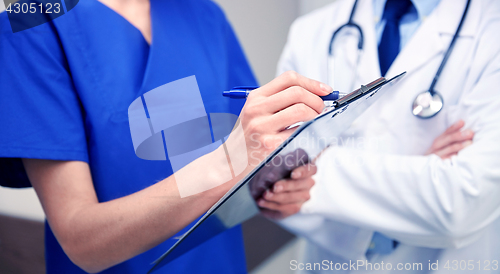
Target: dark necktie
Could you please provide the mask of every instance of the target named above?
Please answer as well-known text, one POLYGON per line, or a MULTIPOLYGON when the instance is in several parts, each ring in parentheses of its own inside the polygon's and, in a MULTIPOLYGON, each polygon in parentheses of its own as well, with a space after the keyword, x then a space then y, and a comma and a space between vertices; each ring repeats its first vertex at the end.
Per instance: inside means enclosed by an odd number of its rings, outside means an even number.
POLYGON ((412 5, 411 0, 388 0, 386 2, 382 19, 386 22, 379 46, 378 45, 379 61, 382 76, 385 76, 386 73, 398 54, 400 49, 400 39, 399 26, 400 20, 409 10, 412 5))
MULTIPOLYGON (((387 0, 384 10, 383 18, 386 22, 379 46, 378 45, 379 61, 382 76, 385 76, 389 68, 399 53, 400 47, 400 41, 399 24, 402 17, 409 11, 412 4, 411 0, 387 0)), ((370 247, 365 254, 369 260, 374 254, 391 254, 393 250, 397 247, 398 242, 391 239, 375 231, 370 247)))

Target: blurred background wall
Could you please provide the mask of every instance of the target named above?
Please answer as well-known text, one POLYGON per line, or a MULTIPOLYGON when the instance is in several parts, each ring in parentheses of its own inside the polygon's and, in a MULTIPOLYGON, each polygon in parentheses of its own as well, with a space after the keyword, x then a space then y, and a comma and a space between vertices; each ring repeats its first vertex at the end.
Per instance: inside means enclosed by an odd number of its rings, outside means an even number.
MULTIPOLYGON (((276 66, 282 50, 285 44, 290 25, 297 17, 335 1, 336 0, 215 0, 223 9, 236 32, 260 84, 264 84, 275 78, 276 66)), ((38 273, 43 272, 43 226, 44 214, 36 195, 32 189, 9 189, 0 187, 0 273, 38 273), (37 263, 31 268, 27 268, 26 259, 37 263)), ((272 264, 277 253, 290 253, 289 246, 294 236, 284 231, 273 223, 261 217, 257 217, 245 223, 243 227, 247 249, 248 265, 250 270, 260 269, 260 273, 265 273, 267 268, 263 265, 272 264), (261 236, 266 235, 267 239, 261 236)), ((0 12, 4 10, 4 2, 0 1, 0 12)))
POLYGON ((225 11, 228 18, 236 32, 258 79, 260 84, 264 84, 275 78, 276 66, 282 50, 285 44, 289 28, 292 22, 299 16, 330 3, 334 2, 334 0, 215 0, 225 11))

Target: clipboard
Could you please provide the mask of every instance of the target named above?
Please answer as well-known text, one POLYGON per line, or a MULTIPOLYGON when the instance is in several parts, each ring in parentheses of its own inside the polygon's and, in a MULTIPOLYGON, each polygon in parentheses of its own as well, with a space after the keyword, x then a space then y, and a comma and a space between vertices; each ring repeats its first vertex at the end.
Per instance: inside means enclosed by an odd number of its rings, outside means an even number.
POLYGON ((404 72, 388 80, 382 77, 366 85, 363 85, 358 89, 335 101, 314 119, 304 123, 262 162, 242 180, 234 186, 215 204, 201 217, 197 223, 183 235, 179 239, 171 248, 155 261, 148 273, 152 273, 197 246, 226 230, 251 218, 260 212, 255 202, 266 188, 271 188, 270 180, 265 180, 268 174, 273 174, 273 183, 290 175, 291 170, 315 158, 335 140, 342 133, 349 128, 353 121, 358 117, 384 93, 383 87, 389 84, 392 86, 407 73, 404 72), (285 158, 293 158, 297 164, 283 165, 285 158), (275 163, 281 160, 281 166, 275 163))

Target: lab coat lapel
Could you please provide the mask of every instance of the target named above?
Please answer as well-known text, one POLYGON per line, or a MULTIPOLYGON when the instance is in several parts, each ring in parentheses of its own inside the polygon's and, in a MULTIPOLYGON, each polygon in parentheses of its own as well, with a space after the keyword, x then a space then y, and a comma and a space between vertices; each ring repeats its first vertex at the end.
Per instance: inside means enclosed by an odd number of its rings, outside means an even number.
MULTIPOLYGON (((422 24, 410 40, 397 57, 387 73, 387 77, 392 77, 406 70, 409 76, 416 71, 422 66, 438 55, 442 55, 448 48, 451 39, 457 28, 465 7, 466 0, 442 0, 436 9, 422 24), (446 36, 441 34, 447 34, 446 36)), ((472 25, 466 20, 460 36, 465 36, 469 35, 473 32, 472 25)), ((468 18, 472 17, 469 12, 468 18)))
MULTIPOLYGON (((439 30, 440 34, 454 35, 464 12, 467 0, 455 1, 457 0, 443 0, 443 8, 436 11, 437 15, 439 19, 439 30)), ((471 2, 467 16, 463 26, 460 32, 459 37, 474 37, 476 34, 476 30, 479 23, 479 19, 481 18, 481 12, 484 1, 471 1, 471 2)))
MULTIPOLYGON (((356 80, 353 88, 359 87, 359 85, 368 83, 379 77, 380 73, 378 62, 377 43, 375 37, 375 30, 373 24, 374 19, 373 15, 372 0, 360 0, 357 6, 353 20, 355 24, 357 24, 361 27, 364 37, 363 51, 361 57, 356 73, 356 80)), ((337 36, 333 46, 335 54, 335 66, 342 68, 352 68, 353 71, 356 66, 356 61, 358 53, 357 47, 358 39, 357 32, 340 32, 337 36), (346 39, 345 35, 350 35, 346 41, 341 39, 346 39), (347 45, 341 43, 348 43, 347 45)), ((325 41, 325 45, 330 45, 330 39, 332 34, 342 26, 347 23, 354 4, 354 0, 339 3, 340 7, 336 14, 332 14, 330 26, 327 30, 325 36, 329 39, 325 41)), ((343 90, 352 84, 346 82, 353 75, 346 73, 348 78, 336 78, 338 84, 333 88, 341 89, 342 92, 350 92, 351 90, 343 90)), ((324 47, 325 57, 327 57, 328 47, 324 47)), ((335 73, 342 73, 337 67, 335 73)))
POLYGON ((372 0, 363 0, 358 3, 357 10, 354 20, 362 28, 364 36, 364 51, 362 55, 358 69, 358 78, 360 82, 359 84, 366 84, 376 79, 381 75, 379 66, 377 42, 374 25, 375 20, 373 14, 372 0))
MULTIPOLYGON (((421 25, 413 36, 399 54, 388 71, 387 76, 391 77, 404 71, 408 72, 408 76, 417 70, 421 66, 426 63, 432 58, 446 50, 446 48, 441 39, 438 26, 439 22, 439 19, 436 12, 433 12, 421 25)), ((436 8, 440 9, 443 7, 444 1, 436 8)))

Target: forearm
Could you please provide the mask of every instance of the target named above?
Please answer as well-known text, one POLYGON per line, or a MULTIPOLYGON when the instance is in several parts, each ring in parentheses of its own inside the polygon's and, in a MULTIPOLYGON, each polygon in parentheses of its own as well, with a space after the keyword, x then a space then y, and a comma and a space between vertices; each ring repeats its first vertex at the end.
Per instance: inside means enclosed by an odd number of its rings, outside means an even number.
MULTIPOLYGON (((70 258, 78 265, 88 271, 93 272, 105 269, 135 256, 153 247, 174 235, 179 231, 205 212, 232 187, 241 176, 219 186, 198 194, 182 198, 179 194, 175 176, 171 176, 143 190, 127 196, 107 202, 99 203, 95 195, 88 199, 79 199, 71 198, 73 194, 65 195, 53 195, 55 190, 65 194, 65 185, 79 184, 90 178, 80 177, 74 178, 75 174, 87 164, 79 162, 61 162, 34 160, 25 160, 25 164, 36 191, 40 197, 50 225, 62 247, 70 258), (51 197, 45 198, 50 192, 56 201, 44 202, 51 197), (50 178, 49 181, 41 180, 35 178, 50 178), (61 188, 56 190, 51 188, 61 188)), ((220 183, 217 165, 222 161, 217 153, 211 153, 194 161, 180 171, 192 174, 193 182, 183 182, 196 184, 200 179, 198 175, 202 175, 205 182, 216 185, 220 183)), ((84 195, 90 190, 82 188, 77 191, 84 195)))
POLYGON ((159 244, 174 235, 210 208, 224 193, 227 188, 225 185, 194 196, 180 199, 174 182, 169 178, 135 194, 104 203, 95 203, 87 206, 83 206, 65 221, 64 227, 60 229, 66 232, 56 234, 59 241, 65 251, 76 264, 82 266, 92 266, 88 269, 102 270, 131 258, 159 244))

